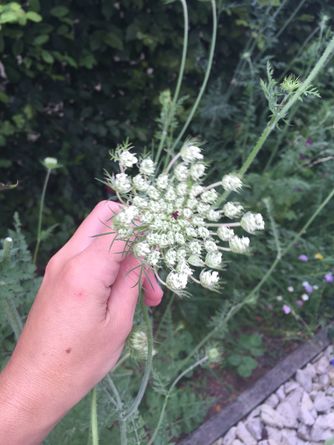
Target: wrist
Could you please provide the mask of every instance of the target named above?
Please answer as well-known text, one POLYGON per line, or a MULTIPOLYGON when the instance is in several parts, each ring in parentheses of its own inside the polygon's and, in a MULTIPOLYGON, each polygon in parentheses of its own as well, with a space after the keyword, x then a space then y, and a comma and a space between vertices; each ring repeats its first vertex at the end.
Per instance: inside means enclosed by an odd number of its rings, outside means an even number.
POLYGON ((32 366, 26 369, 14 361, 10 361, 0 375, 0 437, 7 437, 7 443, 14 445, 36 445, 41 443, 58 422, 66 413, 68 409, 65 403, 61 404, 61 397, 56 392, 56 387, 55 382, 51 382, 41 373, 36 371, 32 366))

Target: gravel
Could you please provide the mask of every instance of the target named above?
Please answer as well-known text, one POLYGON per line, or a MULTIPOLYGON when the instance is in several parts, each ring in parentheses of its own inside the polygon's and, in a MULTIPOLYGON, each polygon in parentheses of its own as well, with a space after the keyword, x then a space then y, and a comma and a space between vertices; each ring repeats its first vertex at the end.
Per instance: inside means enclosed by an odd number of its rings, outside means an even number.
POLYGON ((310 363, 296 372, 292 379, 286 382, 262 404, 254 409, 247 417, 234 426, 221 438, 211 445, 323 445, 328 439, 334 439, 334 366, 329 363, 333 359, 334 347, 330 346, 310 363))

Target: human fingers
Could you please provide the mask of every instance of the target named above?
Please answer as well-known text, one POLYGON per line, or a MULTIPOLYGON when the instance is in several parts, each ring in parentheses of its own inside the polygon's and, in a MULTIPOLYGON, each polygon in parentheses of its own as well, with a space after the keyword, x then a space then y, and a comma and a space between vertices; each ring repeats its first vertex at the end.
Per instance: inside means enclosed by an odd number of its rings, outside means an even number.
POLYGON ((111 201, 104 200, 98 203, 88 216, 84 220, 73 235, 61 249, 57 253, 55 257, 63 262, 66 261, 82 252, 92 244, 95 240, 96 235, 100 235, 102 233, 114 232, 112 227, 111 218, 113 215, 119 212, 121 205, 111 201))
POLYGON ((163 296, 163 292, 161 288, 158 283, 154 273, 151 269, 145 271, 145 278, 143 282, 144 295, 145 295, 144 301, 147 306, 155 306, 159 305, 161 301, 163 296))

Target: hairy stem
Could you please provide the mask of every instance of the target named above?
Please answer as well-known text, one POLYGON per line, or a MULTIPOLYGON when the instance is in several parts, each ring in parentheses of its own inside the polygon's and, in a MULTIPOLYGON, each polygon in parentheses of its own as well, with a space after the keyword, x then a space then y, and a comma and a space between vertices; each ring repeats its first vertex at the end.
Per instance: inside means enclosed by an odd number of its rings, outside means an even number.
POLYGON ((164 416, 167 405, 172 392, 178 383, 184 376, 192 371, 197 367, 201 365, 207 361, 209 357, 205 356, 190 366, 181 373, 178 375, 169 388, 166 395, 165 396, 164 400, 157 425, 150 440, 149 439, 148 445, 150 445, 154 444, 154 441, 160 429, 164 416))
POLYGON ((168 133, 169 126, 173 119, 175 113, 181 87, 184 75, 188 46, 188 42, 189 22, 187 5, 186 0, 180 0, 183 8, 184 25, 183 48, 181 61, 177 83, 173 97, 170 110, 163 127, 162 135, 155 160, 158 162, 168 133))
POLYGON ((135 399, 128 412, 124 415, 123 419, 128 420, 137 410, 144 396, 147 387, 151 372, 152 368, 153 354, 153 341, 152 324, 148 313, 148 309, 144 304, 142 288, 140 285, 140 304, 146 328, 147 342, 147 356, 145 368, 142 380, 140 386, 139 390, 135 399))
POLYGON ((118 390, 111 377, 108 375, 106 379, 114 395, 118 414, 119 415, 120 433, 120 445, 127 445, 128 441, 127 440, 127 425, 123 415, 123 404, 119 393, 118 390))
POLYGON ((215 49, 216 44, 217 32, 217 17, 216 2, 215 0, 211 0, 212 10, 213 27, 212 30, 211 45, 210 49, 208 62, 203 82, 198 95, 186 121, 184 125, 174 143, 171 149, 172 154, 184 135, 186 131, 192 120, 201 100, 207 85, 212 66, 215 49))
POLYGON ((92 441, 92 445, 98 445, 99 443, 99 438, 97 410, 97 391, 96 387, 92 390, 91 407, 91 427, 92 441))

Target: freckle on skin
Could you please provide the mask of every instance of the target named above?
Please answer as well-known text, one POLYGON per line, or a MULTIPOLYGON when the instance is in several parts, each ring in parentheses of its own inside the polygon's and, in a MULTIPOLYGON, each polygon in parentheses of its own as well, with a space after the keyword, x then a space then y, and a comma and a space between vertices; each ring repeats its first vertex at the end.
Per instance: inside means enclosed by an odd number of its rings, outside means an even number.
POLYGON ((68 354, 71 352, 72 348, 68 348, 64 351, 68 354))

